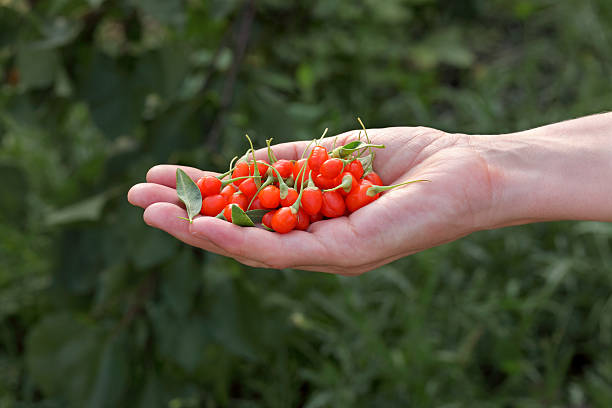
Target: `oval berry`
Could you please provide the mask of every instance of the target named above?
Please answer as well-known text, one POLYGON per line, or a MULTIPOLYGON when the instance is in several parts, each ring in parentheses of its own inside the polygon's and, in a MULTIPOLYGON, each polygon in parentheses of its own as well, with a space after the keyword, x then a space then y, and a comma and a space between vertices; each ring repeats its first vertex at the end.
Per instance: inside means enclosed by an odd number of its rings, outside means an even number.
POLYGON ((310 167, 308 166, 307 159, 299 159, 295 164, 293 170, 293 175, 295 182, 294 187, 299 190, 301 187, 302 176, 305 183, 308 181, 308 175, 310 171, 310 167), (301 169, 305 166, 305 170, 300 173, 301 169), (299 175, 299 180, 298 178, 299 175))
POLYGON ((286 197, 285 198, 281 200, 280 205, 283 207, 288 207, 294 204, 297 199, 299 194, 298 193, 294 188, 288 188, 288 193, 286 197))
POLYGON ((312 151, 308 159, 308 164, 313 173, 318 173, 321 166, 325 161, 329 158, 327 150, 321 146, 315 146, 312 151))
POLYGON ((240 192, 236 192, 238 193, 233 194, 230 200, 230 203, 237 204, 241 209, 246 210, 250 200, 247 196, 240 192))
POLYGON ((280 198, 280 192, 279 188, 273 185, 268 185, 261 190, 258 194, 258 198, 264 208, 277 208, 280 204, 281 199, 280 198))
POLYGON ((270 211, 265 214, 262 218, 262 224, 268 227, 268 228, 272 228, 271 220, 274 215, 276 211, 274 210, 275 211, 270 211))
POLYGON ((374 185, 383 185, 383 183, 381 179, 376 172, 372 172, 370 173, 364 177, 364 180, 368 180, 369 181, 374 185))
POLYGON ((322 204, 322 192, 318 189, 305 188, 307 189, 304 189, 300 203, 301 208, 310 215, 314 215, 320 212, 322 204))
POLYGON ((346 196, 345 200, 346 206, 349 212, 353 212, 376 200, 379 196, 379 194, 374 195, 376 196, 371 197, 367 195, 367 190, 371 187, 371 183, 368 181, 364 181, 359 184, 358 188, 354 190, 346 196))
POLYGON ((216 194, 211 196, 205 197, 202 202, 201 214, 208 216, 215 216, 219 214, 223 210, 227 203, 225 197, 220 194, 216 194))
POLYGON ((319 172, 322 176, 327 178, 332 179, 336 177, 341 173, 343 168, 343 163, 341 159, 335 158, 330 158, 323 163, 320 168, 319 172))
POLYGON ((340 176, 338 176, 332 179, 325 177, 321 174, 317 174, 314 178, 313 180, 316 186, 323 190, 330 189, 335 187, 339 185, 342 181, 340 176))
MULTIPOLYGON (((265 176, 268 169, 269 165, 266 161, 262 160, 257 160, 257 168, 260 176, 264 177, 265 176)), ((249 167, 249 175, 255 175, 255 164, 250 162, 249 167)))
POLYGON ((272 217, 271 223, 272 227, 276 232, 283 233, 287 233, 291 231, 296 228, 297 222, 297 215, 293 213, 290 207, 283 207, 278 209, 272 217))
POLYGON ((315 222, 319 221, 323 219, 323 215, 320 213, 313 215, 310 216, 310 222, 311 224, 315 222))
POLYGON ((290 177, 293 173, 294 166, 292 162, 288 160, 282 159, 276 162, 272 165, 278 172, 283 179, 290 177))
POLYGON ((247 210, 269 209, 263 205, 258 197, 255 197, 248 208, 249 209, 247 210))
POLYGON ((232 220, 231 216, 232 210, 232 205, 236 205, 232 203, 230 203, 226 205, 223 210, 223 214, 227 221, 231 222, 232 220))
POLYGON ((361 161, 360 161, 356 159, 350 163, 348 165, 345 170, 349 171, 350 173, 354 175, 355 178, 359 180, 363 177, 364 170, 361 161))
POLYGON ((341 194, 336 191, 326 191, 328 192, 323 192, 322 199, 321 213, 325 216, 329 218, 333 218, 341 216, 345 214, 346 207, 344 199, 341 194))
POLYGON ((207 175, 197 180, 196 184, 201 192, 202 197, 212 196, 220 193, 221 188, 222 184, 221 180, 213 176, 207 175))
MULTIPOLYGON (((232 174, 232 178, 244 177, 249 176, 249 165, 245 162, 239 162, 241 163, 237 163, 234 169, 232 174)), ((247 179, 238 179, 240 180, 235 180, 233 183, 237 186, 238 186, 247 179)))
POLYGON ((297 216, 297 223, 295 229, 301 230, 305 230, 309 227, 310 223, 310 217, 301 207, 298 211, 297 216))
POLYGON ((230 201, 232 196, 237 190, 232 184, 230 184, 226 186, 221 190, 220 194, 225 197, 226 201, 228 202, 230 201))
POLYGON ((257 193, 258 188, 253 178, 248 178, 243 181, 238 187, 241 192, 250 199, 251 198, 257 193))

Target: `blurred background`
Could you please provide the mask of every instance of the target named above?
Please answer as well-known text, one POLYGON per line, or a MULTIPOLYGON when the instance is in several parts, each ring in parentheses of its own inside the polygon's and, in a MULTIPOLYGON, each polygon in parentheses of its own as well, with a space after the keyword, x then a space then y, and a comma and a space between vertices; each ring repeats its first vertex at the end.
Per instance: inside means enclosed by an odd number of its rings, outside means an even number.
POLYGON ((611 407, 612 399, 612 224, 577 222, 549 223, 482 232, 398 261, 354 279, 316 273, 255 269, 187 246, 142 223, 142 210, 128 205, 125 194, 132 184, 143 181, 148 168, 158 163, 178 163, 219 171, 247 147, 243 135, 248 132, 261 148, 270 136, 278 142, 317 137, 326 126, 334 134, 357 128, 357 115, 370 127, 423 124, 448 131, 490 134, 509 132, 612 109, 612 3, 608 0, 317 0, 307 1, 265 0, 0 0, 0 407, 446 407, 611 407))

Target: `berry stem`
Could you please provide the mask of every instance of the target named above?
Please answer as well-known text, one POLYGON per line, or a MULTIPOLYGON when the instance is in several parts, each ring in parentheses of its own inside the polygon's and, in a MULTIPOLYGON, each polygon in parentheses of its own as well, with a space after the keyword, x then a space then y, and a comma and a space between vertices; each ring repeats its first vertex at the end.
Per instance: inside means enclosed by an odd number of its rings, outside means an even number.
POLYGON ((398 187, 413 183, 420 182, 430 182, 430 180, 422 179, 418 179, 420 180, 414 180, 401 183, 395 185, 385 186, 372 185, 374 186, 369 187, 366 193, 369 197, 372 197, 381 192, 389 190, 398 187))

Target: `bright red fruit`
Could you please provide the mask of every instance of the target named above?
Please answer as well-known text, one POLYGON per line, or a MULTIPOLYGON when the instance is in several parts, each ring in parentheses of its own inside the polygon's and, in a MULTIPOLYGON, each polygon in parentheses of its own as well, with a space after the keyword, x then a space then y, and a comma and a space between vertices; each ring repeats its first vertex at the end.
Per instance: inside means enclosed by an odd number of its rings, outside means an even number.
POLYGON ((339 185, 342 181, 340 176, 334 177, 336 178, 330 179, 325 177, 321 174, 317 174, 313 179, 314 182, 316 186, 323 190, 333 188, 339 185))
POLYGON ((327 151, 324 147, 320 146, 315 146, 312 151, 308 159, 308 164, 310 168, 314 173, 318 173, 321 166, 329 157, 327 151))
POLYGON ((338 190, 342 196, 346 196, 358 188, 359 182, 357 178, 350 171, 346 171, 342 173, 342 183, 345 183, 346 180, 350 178, 351 182, 350 183, 350 189, 347 191, 343 188, 338 189, 338 190))
POLYGON ((321 213, 326 217, 331 218, 338 217, 344 215, 346 208, 345 204, 344 199, 340 193, 336 190, 337 191, 331 191, 323 192, 322 199, 321 213))
POLYGON ((231 198, 229 203, 233 203, 238 205, 241 209, 246 210, 250 200, 248 197, 240 192, 236 192, 238 193, 233 194, 231 198))
POLYGON ((315 222, 319 221, 323 219, 323 215, 320 213, 318 213, 318 214, 310 216, 310 222, 311 224, 315 222))
POLYGON ((292 162, 288 160, 282 159, 276 162, 272 165, 278 172, 283 179, 290 177, 293 173, 294 166, 292 162))
POLYGON ((322 192, 317 188, 314 189, 310 188, 306 188, 303 192, 300 204, 304 211, 310 215, 314 215, 320 212, 322 204, 322 192))
POLYGON ((293 170, 293 175, 295 182, 295 186, 296 190, 301 189, 302 174, 303 175, 303 179, 306 183, 308 180, 308 175, 310 171, 310 167, 308 166, 307 159, 299 159, 295 164, 293 170), (300 174, 301 168, 306 166, 305 170, 300 174), (299 180, 298 178, 299 175, 299 180))
MULTIPOLYGON (((269 165, 266 161, 262 160, 257 160, 257 166, 259 174, 262 178, 265 176, 268 169, 269 165)), ((251 175, 255 175, 255 172, 254 163, 251 162, 249 165, 249 174, 251 175)))
POLYGON ((295 229, 302 230, 306 230, 310 224, 310 216, 301 208, 300 208, 297 214, 297 223, 295 229))
POLYGON ((255 197, 248 208, 248 210, 267 209, 265 206, 263 206, 259 198, 257 197, 255 197))
POLYGON ((370 173, 364 177, 364 180, 368 180, 369 181, 374 185, 378 185, 382 186, 383 184, 382 180, 381 179, 376 172, 372 172, 370 173))
POLYGON ((380 194, 377 194, 372 197, 368 196, 367 193, 372 184, 366 180, 359 184, 358 188, 354 190, 346 196, 345 200, 346 206, 349 212, 353 212, 374 201, 378 198, 380 194))
POLYGON ((253 178, 248 178, 243 181, 238 187, 241 192, 246 195, 249 199, 253 197, 257 192, 258 188, 253 178))
POLYGON ((348 165, 345 170, 346 170, 353 174, 356 179, 358 180, 362 178, 364 171, 362 163, 357 159, 348 164, 348 165))
POLYGON ((272 224, 271 222, 274 215, 276 211, 268 211, 262 218, 262 224, 268 227, 268 228, 272 228, 272 224))
POLYGON ((325 178, 332 179, 338 176, 341 172, 343 168, 343 163, 341 159, 335 158, 330 158, 323 163, 319 169, 319 173, 325 178))
POLYGON ((231 216, 232 208, 233 203, 230 203, 226 205, 223 210, 223 214, 227 221, 231 222, 232 220, 231 216))
POLYGON ((283 233, 287 233, 291 231, 296 228, 297 222, 297 215, 293 213, 290 207, 283 207, 278 209, 272 217, 271 223, 272 227, 276 232, 283 233))
POLYGON ((298 193, 294 188, 290 188, 289 187, 287 196, 283 199, 282 199, 280 203, 282 207, 288 207, 294 204, 297 199, 299 194, 298 193))
POLYGON ((281 199, 280 198, 280 192, 279 188, 273 185, 268 185, 261 190, 258 194, 258 198, 260 201, 262 206, 266 208, 270 208, 270 209, 278 207, 280 204, 281 199))
MULTIPOLYGON (((239 162, 241 163, 237 163, 232 174, 232 178, 242 177, 249 176, 249 165, 245 162, 239 162)), ((236 186, 238 186, 247 179, 240 179, 233 182, 236 186)))
POLYGON ((233 185, 230 184, 226 186, 221 190, 220 194, 225 197, 227 202, 229 202, 230 201, 232 196, 237 190, 233 185))
POLYGON ((204 176, 197 180, 196 184, 198 187, 203 197, 212 196, 220 193, 222 182, 214 176, 206 175, 208 176, 204 176))
POLYGON ((211 196, 205 197, 202 202, 201 214, 208 216, 215 216, 219 214, 223 209, 227 203, 225 197, 220 194, 216 194, 211 196))

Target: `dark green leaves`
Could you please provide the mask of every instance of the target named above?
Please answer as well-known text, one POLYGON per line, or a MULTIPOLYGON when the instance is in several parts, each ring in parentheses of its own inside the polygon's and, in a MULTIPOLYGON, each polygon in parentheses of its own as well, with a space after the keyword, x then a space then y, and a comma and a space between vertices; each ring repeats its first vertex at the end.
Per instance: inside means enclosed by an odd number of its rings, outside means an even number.
POLYGON ((192 179, 182 170, 177 168, 176 175, 176 187, 178 198, 185 204, 190 223, 193 222, 193 218, 200 212, 202 205, 202 198, 200 190, 192 179))
POLYGON ((248 215, 237 205, 232 205, 232 223, 236 225, 242 226, 249 227, 255 226, 254 222, 250 219, 248 215))

